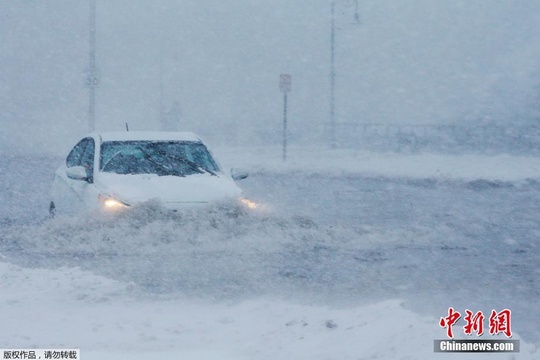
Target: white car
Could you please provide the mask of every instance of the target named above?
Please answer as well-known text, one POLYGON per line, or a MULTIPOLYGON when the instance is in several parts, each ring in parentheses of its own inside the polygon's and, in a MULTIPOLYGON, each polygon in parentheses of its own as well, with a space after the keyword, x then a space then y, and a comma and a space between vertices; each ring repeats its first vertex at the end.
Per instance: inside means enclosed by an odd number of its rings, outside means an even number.
POLYGON ((231 171, 230 176, 223 173, 219 165, 201 139, 193 133, 185 132, 129 132, 109 132, 89 134, 77 143, 70 152, 64 164, 57 169, 52 186, 50 208, 50 213, 75 214, 84 211, 96 211, 115 212, 152 199, 158 199, 165 207, 175 210, 187 207, 202 206, 209 203, 232 200, 237 201, 250 208, 257 205, 242 197, 242 192, 235 182, 248 176, 246 172, 231 171))

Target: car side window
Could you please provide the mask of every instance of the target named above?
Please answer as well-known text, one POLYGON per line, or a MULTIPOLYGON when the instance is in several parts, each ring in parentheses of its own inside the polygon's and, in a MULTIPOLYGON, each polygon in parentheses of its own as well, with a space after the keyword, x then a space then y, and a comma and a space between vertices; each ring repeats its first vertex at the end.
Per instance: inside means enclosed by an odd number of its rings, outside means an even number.
POLYGON ((82 166, 81 159, 84 152, 88 144, 89 140, 90 139, 86 138, 82 140, 76 145, 74 147, 71 151, 67 157, 66 162, 67 167, 82 166))

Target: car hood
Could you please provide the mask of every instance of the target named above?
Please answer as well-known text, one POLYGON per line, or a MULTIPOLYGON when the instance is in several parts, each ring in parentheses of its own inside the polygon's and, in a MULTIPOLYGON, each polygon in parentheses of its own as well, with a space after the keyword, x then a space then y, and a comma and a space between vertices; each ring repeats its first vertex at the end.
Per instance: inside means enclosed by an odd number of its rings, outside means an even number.
POLYGON ((137 203, 146 201, 152 199, 158 199, 163 202, 166 206, 173 207, 176 205, 214 202, 232 198, 238 198, 241 194, 241 190, 232 179, 227 177, 222 174, 218 176, 213 176, 209 174, 197 174, 184 177, 174 176, 159 176, 151 174, 123 175, 104 173, 100 173, 96 180, 96 185, 105 193, 131 205, 137 203))

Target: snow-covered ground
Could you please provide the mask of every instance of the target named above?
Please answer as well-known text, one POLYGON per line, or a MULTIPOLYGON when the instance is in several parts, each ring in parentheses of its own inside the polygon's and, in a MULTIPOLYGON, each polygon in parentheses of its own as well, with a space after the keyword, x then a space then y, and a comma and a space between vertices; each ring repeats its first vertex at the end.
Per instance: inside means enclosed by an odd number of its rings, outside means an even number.
MULTIPOLYGON (((334 307, 299 304, 268 298, 235 302, 197 301, 190 299, 156 299, 139 292, 136 287, 74 268, 64 267, 52 270, 23 268, 1 262, 0 267, 0 305, 2 309, 2 326, 0 330, 0 348, 81 348, 81 359, 322 359, 434 359, 433 339, 442 337, 435 318, 422 316, 405 309, 397 299, 359 307, 334 307)), ((532 359, 535 347, 521 341, 521 354, 511 357, 507 354, 489 355, 494 359, 532 359)))
POLYGON ((0 348, 80 348, 82 359, 279 359, 430 359, 446 355, 433 353, 433 340, 446 337, 438 322, 451 305, 462 312, 466 309, 487 311, 509 307, 513 312, 513 339, 521 339, 520 354, 488 354, 490 358, 540 359, 537 303, 540 293, 539 272, 539 162, 538 158, 501 156, 495 157, 357 153, 356 151, 290 148, 289 161, 283 165, 279 149, 216 149, 224 165, 249 169, 253 175, 241 184, 250 197, 273 205, 270 214, 237 218, 198 211, 175 214, 166 212, 155 202, 117 219, 107 218, 45 220, 49 181, 58 159, 17 156, 1 157, 0 309, 0 348))

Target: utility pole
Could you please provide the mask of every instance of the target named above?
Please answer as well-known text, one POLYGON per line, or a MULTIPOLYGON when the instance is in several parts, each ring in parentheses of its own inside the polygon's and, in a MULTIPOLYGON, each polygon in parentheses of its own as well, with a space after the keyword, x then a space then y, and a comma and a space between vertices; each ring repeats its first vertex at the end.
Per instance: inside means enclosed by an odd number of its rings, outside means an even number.
MULTIPOLYGON (((331 0, 331 25, 330 44, 331 48, 330 50, 331 54, 330 65, 330 107, 329 136, 330 148, 334 149, 337 147, 336 130, 336 120, 335 116, 336 110, 336 102, 335 89, 336 81, 335 58, 335 40, 336 36, 335 17, 335 12, 336 0, 331 0)), ((354 1, 355 7, 354 19, 356 24, 360 24, 360 16, 358 10, 358 0, 342 0, 343 5, 348 6, 354 1)))
POLYGON ((165 124, 165 120, 164 99, 164 95, 163 74, 163 51, 161 51, 160 59, 159 78, 159 122, 160 130, 164 131, 166 126, 165 124))
POLYGON ((336 133, 335 110, 335 79, 336 75, 335 70, 335 0, 332 0, 331 5, 331 59, 330 82, 330 135, 329 133, 330 141, 330 148, 335 149, 336 147, 336 133))
POLYGON ((90 0, 90 22, 89 45, 89 67, 87 73, 87 78, 86 85, 89 89, 89 108, 88 113, 89 131, 92 132, 95 130, 95 90, 99 82, 97 73, 96 64, 96 58, 95 54, 96 48, 96 41, 95 37, 96 27, 96 0, 90 0))

